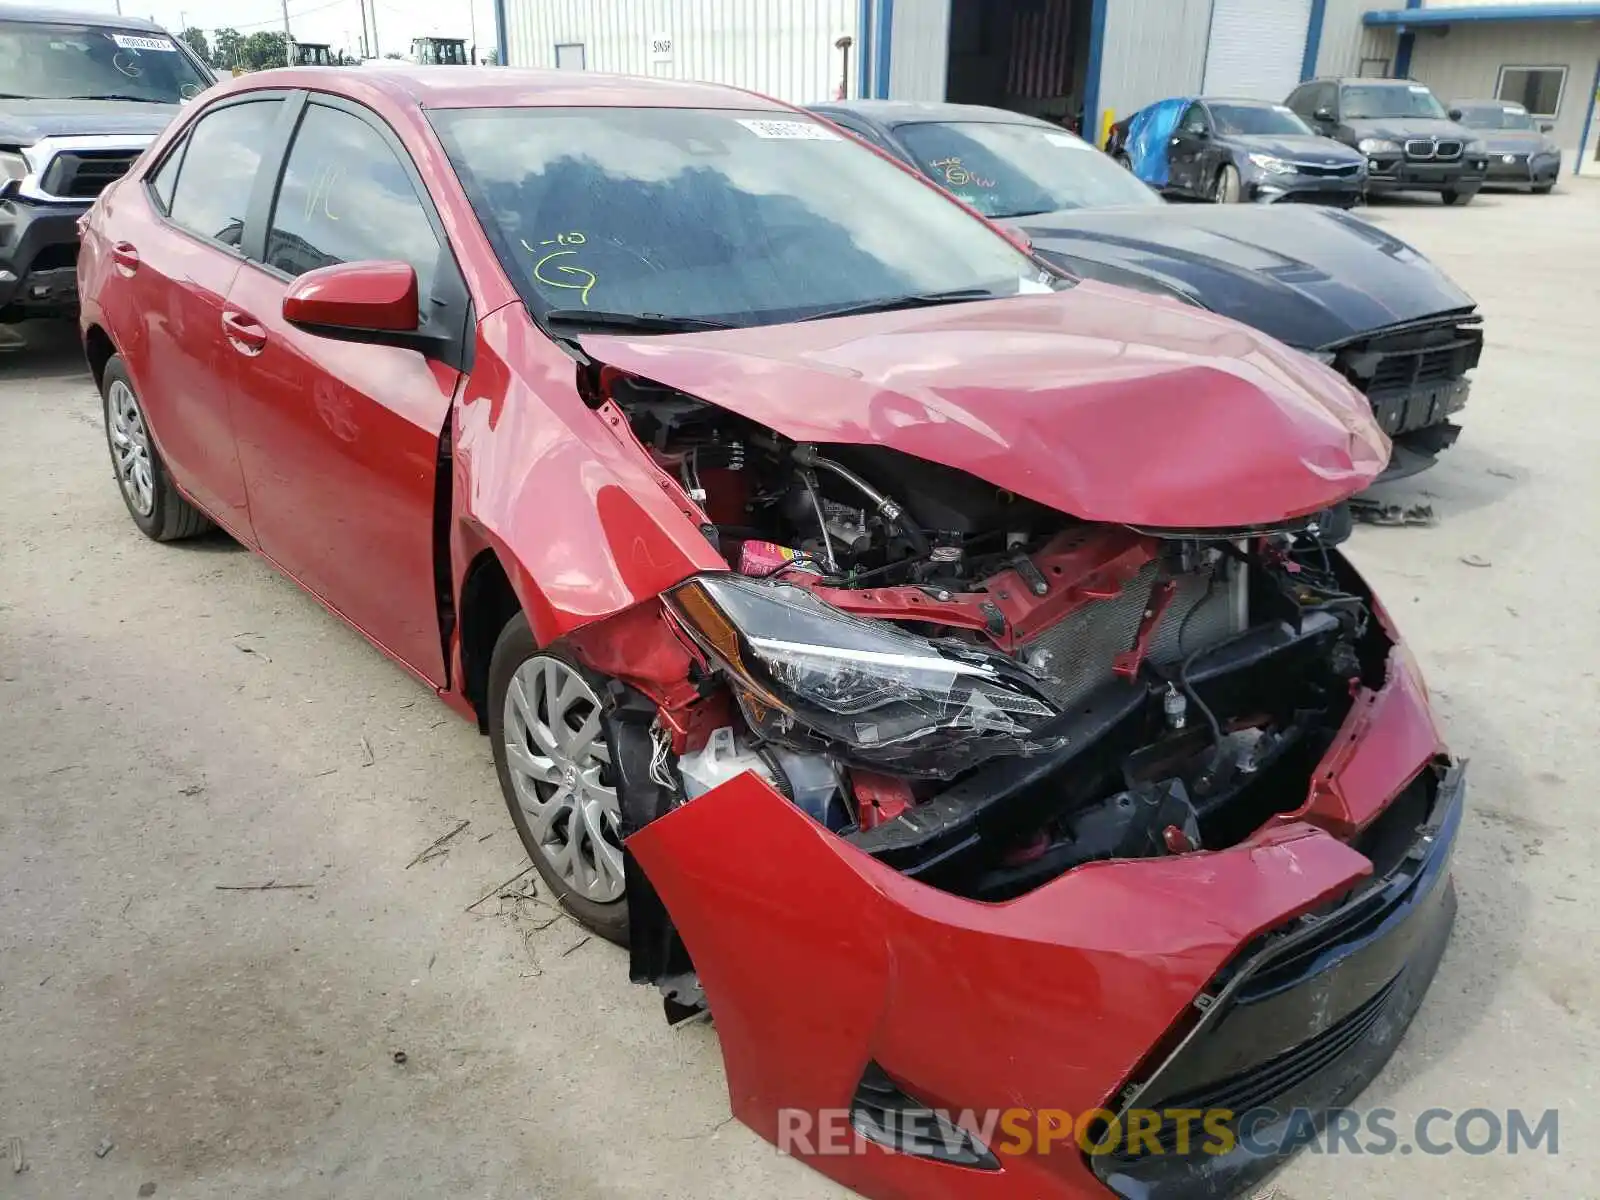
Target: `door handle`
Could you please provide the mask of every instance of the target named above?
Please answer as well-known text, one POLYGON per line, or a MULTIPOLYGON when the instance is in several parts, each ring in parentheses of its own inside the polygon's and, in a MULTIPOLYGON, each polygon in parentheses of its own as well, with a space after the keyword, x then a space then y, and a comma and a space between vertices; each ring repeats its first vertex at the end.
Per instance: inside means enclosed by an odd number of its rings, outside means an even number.
POLYGON ((123 275, 131 275, 137 270, 140 264, 140 257, 135 247, 130 242, 117 242, 112 249, 112 259, 123 275))
POLYGON ((221 319, 225 334, 234 347, 242 353, 253 356, 260 353, 267 343, 267 331, 255 319, 247 314, 232 310, 224 310, 221 319))

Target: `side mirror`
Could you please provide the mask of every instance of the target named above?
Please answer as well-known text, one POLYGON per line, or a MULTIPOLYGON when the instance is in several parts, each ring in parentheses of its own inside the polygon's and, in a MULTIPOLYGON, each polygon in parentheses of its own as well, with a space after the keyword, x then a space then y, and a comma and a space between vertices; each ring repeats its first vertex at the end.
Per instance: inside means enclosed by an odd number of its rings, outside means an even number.
POLYGON ((1314 110, 1313 116, 1313 120, 1319 123, 1326 123, 1331 124, 1336 122, 1336 117, 1334 111, 1329 106, 1320 106, 1314 110))
POLYGON ((1463 111, 1459 108, 1450 108, 1447 113, 1450 120, 1458 122, 1463 118, 1463 111))
POLYGON ((418 282, 415 271, 409 264, 396 261, 370 261, 340 264, 309 271, 292 282, 282 301, 282 316, 287 322, 326 336, 355 341, 380 342, 393 340, 383 335, 416 334, 419 322, 418 282))
POLYGON ((1554 121, 1541 121, 1537 123, 1539 131, 1543 133, 1549 133, 1553 131, 1555 127, 1554 121))

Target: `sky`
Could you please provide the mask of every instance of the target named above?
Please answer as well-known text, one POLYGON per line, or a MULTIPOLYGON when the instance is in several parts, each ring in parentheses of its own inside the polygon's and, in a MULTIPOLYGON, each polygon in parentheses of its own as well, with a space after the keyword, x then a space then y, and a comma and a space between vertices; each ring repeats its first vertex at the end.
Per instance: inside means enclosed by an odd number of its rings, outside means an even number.
MULTIPOLYGON (((477 43, 481 54, 494 44, 493 0, 368 0, 376 5, 379 47, 383 51, 409 51, 412 37, 430 35, 470 39, 475 15, 477 43)), ((124 14, 151 17, 175 34, 187 25, 203 28, 209 36, 218 27, 231 26, 246 35, 257 30, 282 30, 282 0, 120 0, 124 14)), ((329 43, 335 50, 357 51, 362 27, 360 0, 288 0, 291 33, 298 40, 329 43)), ((69 3, 52 4, 52 0, 39 0, 48 5, 79 10, 117 11, 117 0, 73 0, 69 3)))

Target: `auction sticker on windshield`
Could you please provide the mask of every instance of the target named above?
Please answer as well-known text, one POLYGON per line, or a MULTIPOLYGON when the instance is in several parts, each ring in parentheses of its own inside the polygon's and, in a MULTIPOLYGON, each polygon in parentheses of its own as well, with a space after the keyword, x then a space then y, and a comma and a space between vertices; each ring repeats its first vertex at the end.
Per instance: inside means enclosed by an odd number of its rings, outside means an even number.
POLYGON ((805 121, 793 121, 750 119, 739 119, 738 123, 760 137, 768 139, 815 140, 840 140, 839 135, 817 123, 805 121))
POLYGON ((122 49, 148 51, 176 52, 176 47, 169 39, 114 33, 110 35, 115 43, 122 49))

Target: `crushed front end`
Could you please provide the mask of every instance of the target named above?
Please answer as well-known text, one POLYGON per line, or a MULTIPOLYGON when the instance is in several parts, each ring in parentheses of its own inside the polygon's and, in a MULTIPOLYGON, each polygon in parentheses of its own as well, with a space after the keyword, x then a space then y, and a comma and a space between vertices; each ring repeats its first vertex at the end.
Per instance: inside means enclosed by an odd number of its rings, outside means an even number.
MULTIPOLYGON (((617 682, 608 724, 626 848, 633 978, 660 986, 670 1019, 709 1009, 719 1029, 734 1115, 815 1167, 870 1196, 918 1197, 1226 1196, 1278 1165, 1276 1155, 1204 1153, 1187 1145, 1023 1153, 960 1122, 937 1148, 896 1135, 904 1111, 1101 1114, 1110 1123, 1149 1107, 1329 1109, 1350 1099, 1384 1063, 1431 980, 1454 914, 1447 862, 1459 818, 1460 772, 1443 750, 1418 673, 1384 612, 1329 536, 1340 521, 1321 509, 1248 525, 1185 527, 1084 520, 973 474, 884 444, 802 442, 675 388, 605 366, 593 375, 593 401, 617 436, 634 442, 729 566, 687 579, 650 605, 574 634, 573 651, 617 682), (785 1144, 791 1117, 849 1112, 854 1133, 846 1149, 785 1144)), ((1367 484, 1385 459, 1381 439, 1344 417, 1326 441, 1356 459, 1302 454, 1336 503, 1367 484)))

